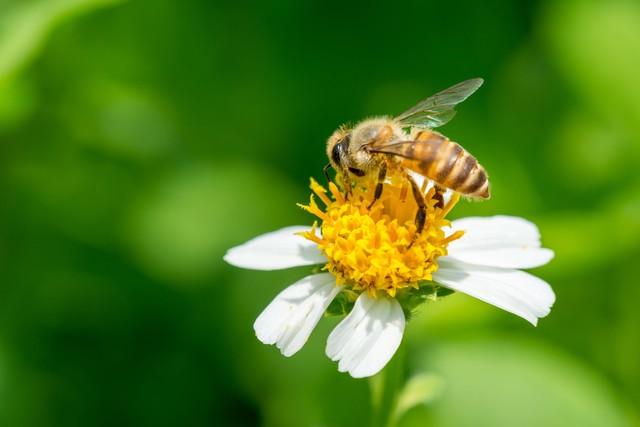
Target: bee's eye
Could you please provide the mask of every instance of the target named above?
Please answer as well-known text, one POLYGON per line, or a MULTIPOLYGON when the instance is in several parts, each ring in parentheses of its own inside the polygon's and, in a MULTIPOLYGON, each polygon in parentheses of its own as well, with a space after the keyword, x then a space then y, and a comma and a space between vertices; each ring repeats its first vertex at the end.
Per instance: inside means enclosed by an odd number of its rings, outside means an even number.
POLYGON ((339 142, 335 144, 332 150, 331 156, 333 161, 336 165, 341 165, 341 160, 344 155, 346 155, 347 149, 350 139, 350 135, 347 135, 339 142))
POLYGON ((336 165, 340 165, 341 155, 341 142, 335 144, 332 150, 331 156, 333 161, 336 165))

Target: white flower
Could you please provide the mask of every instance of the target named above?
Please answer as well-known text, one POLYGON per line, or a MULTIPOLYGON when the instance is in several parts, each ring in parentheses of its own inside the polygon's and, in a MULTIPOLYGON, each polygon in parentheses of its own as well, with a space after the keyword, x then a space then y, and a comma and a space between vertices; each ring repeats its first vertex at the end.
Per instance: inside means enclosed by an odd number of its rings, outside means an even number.
MULTIPOLYGON (((432 275, 432 280, 443 286, 469 295, 519 316, 536 325, 538 319, 547 316, 555 300, 554 292, 546 282, 520 269, 537 267, 548 263, 553 257, 553 251, 541 247, 539 231, 533 223, 518 217, 495 216, 466 218, 452 222, 449 237, 458 231, 464 231, 463 236, 450 242, 447 247, 448 255, 437 257, 437 268, 432 275)), ((401 342, 405 326, 405 317, 400 302, 388 295, 373 297, 367 292, 361 292, 351 311, 338 325, 329 336, 326 349, 327 356, 338 363, 338 370, 357 378, 374 375, 382 369, 394 354, 401 342)), ((276 296, 255 322, 254 327, 258 339, 265 344, 275 344, 286 357, 291 356, 301 348, 326 309, 342 288, 330 272, 306 277, 290 286, 276 296)), ((294 233, 308 230, 308 226, 296 226, 265 234, 229 250, 224 258, 230 264, 248 269, 269 270, 325 263, 329 261, 315 242, 306 239, 294 233)))

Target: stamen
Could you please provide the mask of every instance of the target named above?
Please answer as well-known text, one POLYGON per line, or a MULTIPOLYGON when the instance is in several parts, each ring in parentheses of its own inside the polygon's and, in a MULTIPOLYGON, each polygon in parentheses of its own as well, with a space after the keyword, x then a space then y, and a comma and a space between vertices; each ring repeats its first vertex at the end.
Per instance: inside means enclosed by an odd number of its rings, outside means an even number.
POLYGON ((464 235, 464 231, 460 230, 457 230, 449 236, 444 239, 443 242, 446 244, 458 239, 464 235))
POLYGON ((329 185, 329 189, 331 193, 336 201, 342 204, 345 203, 346 200, 335 184, 335 183, 331 182, 329 185))
POLYGON ((303 205, 299 203, 296 205, 298 206, 310 213, 316 216, 324 221, 328 219, 328 217, 326 213, 321 210, 320 209, 314 199, 313 195, 311 195, 309 205, 303 205))
POLYGON ((319 209, 312 194, 308 205, 298 205, 320 219, 321 238, 316 234, 316 222, 310 231, 302 233, 304 237, 316 243, 329 260, 324 268, 336 276, 336 282, 355 292, 366 292, 373 297, 383 294, 394 296, 401 289, 418 287, 421 282, 431 280, 432 274, 438 269, 437 258, 447 254, 447 244, 463 235, 459 231, 446 236, 443 229, 450 223, 444 218, 460 198, 454 195, 444 209, 435 208, 436 201, 432 199, 436 190, 432 187, 424 195, 427 208, 424 231, 413 240, 416 229, 415 218, 418 207, 413 197, 407 197, 408 183, 400 171, 390 171, 381 196, 369 210, 368 207, 373 199, 376 182, 375 177, 365 176, 352 188, 348 201, 334 183, 329 184, 330 198, 325 188, 312 179, 310 188, 326 205, 325 210, 319 209))
POLYGON ((313 192, 322 200, 325 205, 325 206, 329 206, 331 204, 331 200, 326 195, 327 191, 324 187, 319 184, 313 179, 311 179, 311 181, 310 186, 313 192))

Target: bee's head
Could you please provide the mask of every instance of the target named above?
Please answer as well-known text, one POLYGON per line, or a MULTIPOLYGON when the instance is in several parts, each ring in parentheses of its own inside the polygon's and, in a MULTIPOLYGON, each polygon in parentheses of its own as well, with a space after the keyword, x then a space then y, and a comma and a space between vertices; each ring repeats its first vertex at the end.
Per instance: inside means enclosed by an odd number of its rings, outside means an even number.
POLYGON ((327 154, 329 161, 334 169, 337 171, 344 171, 348 166, 348 154, 351 137, 351 129, 345 127, 341 127, 330 136, 327 142, 327 154))

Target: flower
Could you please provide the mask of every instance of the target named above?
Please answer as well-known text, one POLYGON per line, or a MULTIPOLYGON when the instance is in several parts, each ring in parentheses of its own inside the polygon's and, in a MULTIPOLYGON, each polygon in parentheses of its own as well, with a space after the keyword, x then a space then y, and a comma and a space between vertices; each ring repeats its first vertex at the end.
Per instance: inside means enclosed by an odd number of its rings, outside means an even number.
POLYGON ((417 237, 414 218, 418 208, 405 177, 393 170, 384 183, 382 197, 373 203, 375 181, 365 178, 345 195, 331 182, 328 191, 312 179, 310 188, 326 207, 320 209, 312 193, 309 204, 300 206, 320 219, 320 225, 288 227, 262 235, 229 250, 224 258, 230 264, 248 269, 271 270, 310 265, 323 265, 323 271, 305 277, 281 291, 254 322, 257 339, 266 344, 275 344, 287 358, 300 350, 323 315, 329 311, 347 315, 328 336, 326 355, 338 364, 338 370, 357 378, 374 375, 384 367, 400 345, 407 318, 419 304, 448 290, 462 292, 519 316, 536 325, 538 319, 547 316, 556 298, 551 288, 545 281, 519 269, 542 266, 552 259, 553 251, 541 247, 539 231, 534 224, 521 218, 508 216, 473 217, 450 221, 445 218, 458 201, 458 195, 448 193, 443 207, 438 202, 435 189, 424 180, 421 190, 426 200, 426 218, 424 230, 417 237))

